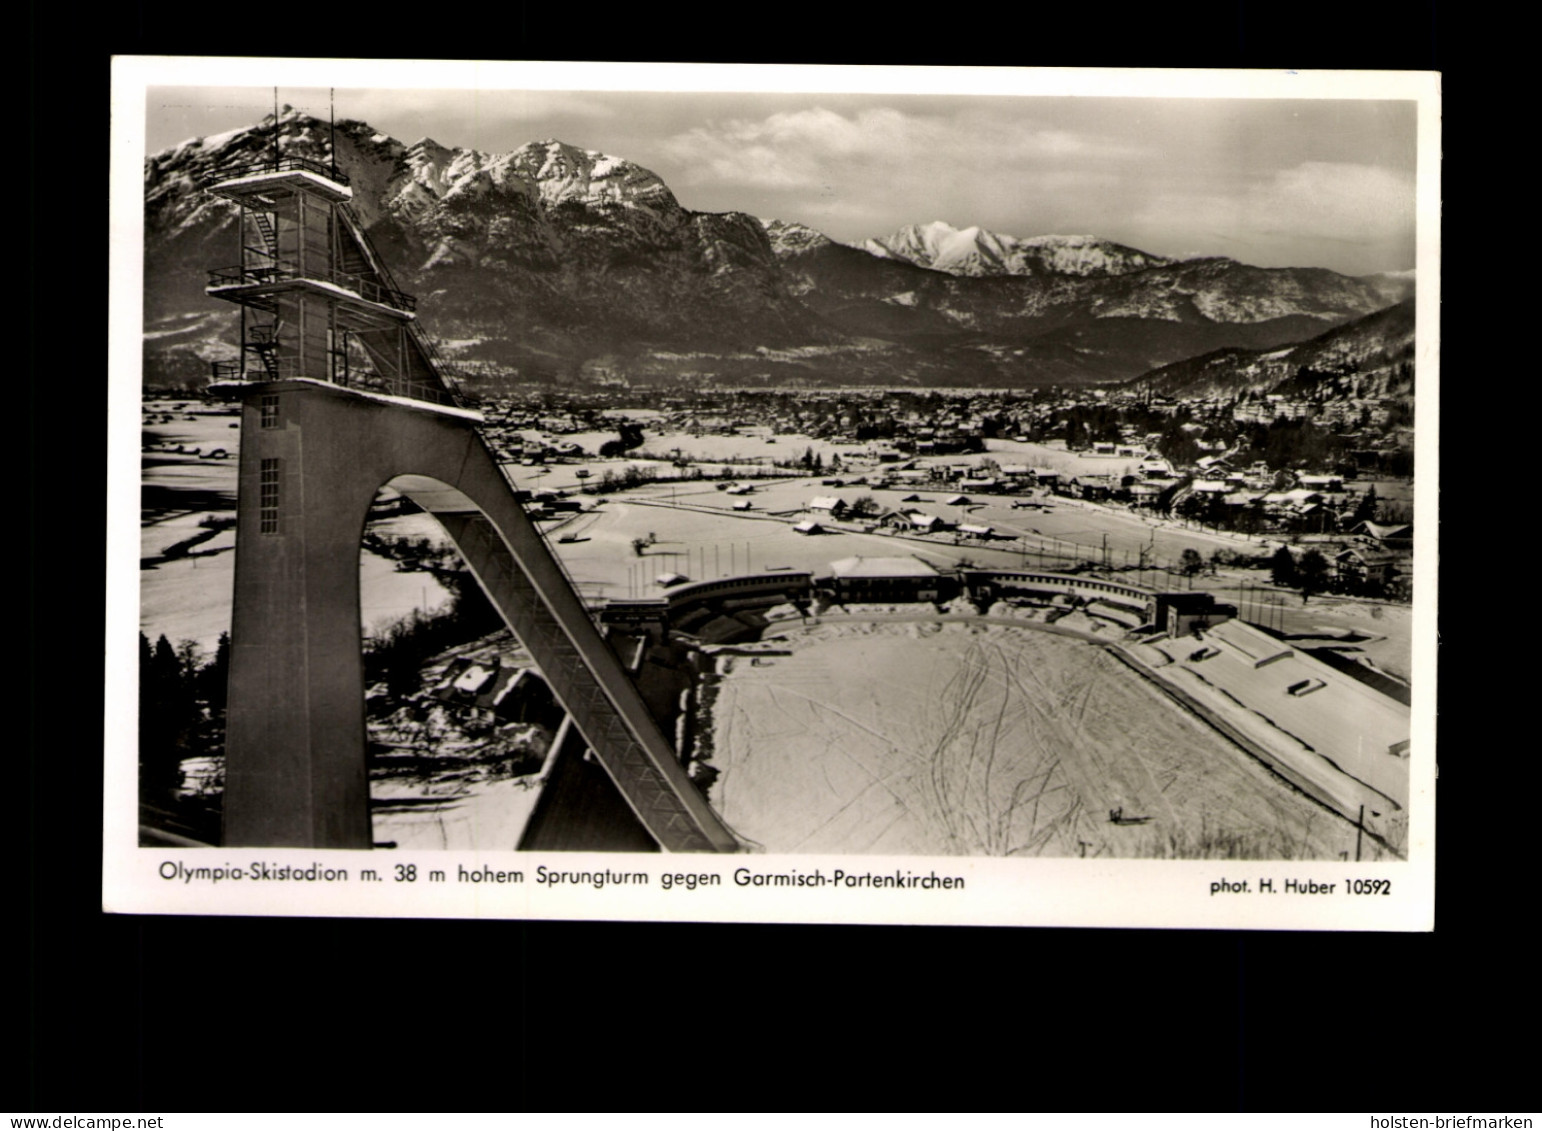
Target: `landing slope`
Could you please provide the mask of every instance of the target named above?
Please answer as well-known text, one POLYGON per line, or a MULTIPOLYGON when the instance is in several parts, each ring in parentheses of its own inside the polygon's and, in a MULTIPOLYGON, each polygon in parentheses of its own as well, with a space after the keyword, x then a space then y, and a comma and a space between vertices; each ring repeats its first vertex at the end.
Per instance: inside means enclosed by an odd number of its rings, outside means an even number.
POLYGON ((981 625, 822 625, 776 642, 793 654, 734 660, 711 702, 715 763, 723 773, 709 795, 730 826, 773 852, 1057 856, 1166 856, 1331 859, 1353 844, 1353 829, 1285 785, 1096 645, 1031 631, 981 625), (1148 821, 1116 825, 1109 811, 1148 821))

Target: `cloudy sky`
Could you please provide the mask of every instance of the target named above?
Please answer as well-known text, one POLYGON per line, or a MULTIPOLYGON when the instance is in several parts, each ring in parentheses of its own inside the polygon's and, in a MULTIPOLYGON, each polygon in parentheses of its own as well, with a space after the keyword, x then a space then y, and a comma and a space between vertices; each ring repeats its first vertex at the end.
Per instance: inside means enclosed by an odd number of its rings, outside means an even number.
MULTIPOLYGON (((1408 100, 1329 97, 1127 97, 1118 83, 1085 86, 1078 95, 923 93, 853 90, 851 76, 798 91, 512 89, 506 74, 461 90, 348 85, 346 70, 336 79, 336 115, 361 120, 406 143, 429 136, 443 144, 499 153, 545 137, 630 159, 659 174, 688 209, 738 211, 810 224, 839 241, 854 242, 934 219, 1014 235, 1093 234, 1161 255, 1219 254, 1262 266, 1322 266, 1353 275, 1415 266, 1416 103, 1408 100)), ((273 88, 152 83, 145 88, 145 148, 152 153, 185 139, 253 124, 272 109, 273 88)), ((279 99, 326 118, 327 86, 280 85, 279 99)))

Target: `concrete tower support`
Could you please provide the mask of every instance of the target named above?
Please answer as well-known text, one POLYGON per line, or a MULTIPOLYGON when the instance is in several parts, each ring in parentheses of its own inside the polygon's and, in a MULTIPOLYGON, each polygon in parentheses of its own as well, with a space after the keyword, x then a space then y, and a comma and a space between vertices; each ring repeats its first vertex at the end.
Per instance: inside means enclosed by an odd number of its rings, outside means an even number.
POLYGON ((645 829, 667 851, 733 851, 740 846, 688 779, 675 753, 511 490, 466 411, 351 391, 319 380, 285 380, 254 386, 244 399, 227 736, 224 839, 227 845, 369 848, 372 840, 366 768, 358 561, 369 506, 388 482, 438 517, 494 604, 539 665, 559 700, 645 829))

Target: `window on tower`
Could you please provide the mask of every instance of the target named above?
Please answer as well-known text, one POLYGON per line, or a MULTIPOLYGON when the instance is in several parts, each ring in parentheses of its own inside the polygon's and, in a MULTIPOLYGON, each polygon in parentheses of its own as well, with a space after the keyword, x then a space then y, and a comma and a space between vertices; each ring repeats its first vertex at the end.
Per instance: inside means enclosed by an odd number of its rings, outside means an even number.
POLYGON ((280 462, 279 458, 264 458, 261 464, 259 510, 260 534, 277 534, 279 530, 279 510, 280 462))

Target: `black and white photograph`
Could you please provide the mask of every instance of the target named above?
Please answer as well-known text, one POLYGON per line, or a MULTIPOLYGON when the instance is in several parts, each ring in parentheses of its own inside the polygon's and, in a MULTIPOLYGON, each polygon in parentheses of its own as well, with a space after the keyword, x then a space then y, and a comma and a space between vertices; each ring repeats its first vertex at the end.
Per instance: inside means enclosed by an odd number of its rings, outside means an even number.
POLYGON ((121 58, 115 63, 104 906, 142 912, 443 916, 1429 930, 1433 918, 1440 108, 1436 76, 1417 72, 1069 71, 563 64, 459 66, 306 60, 121 58))

